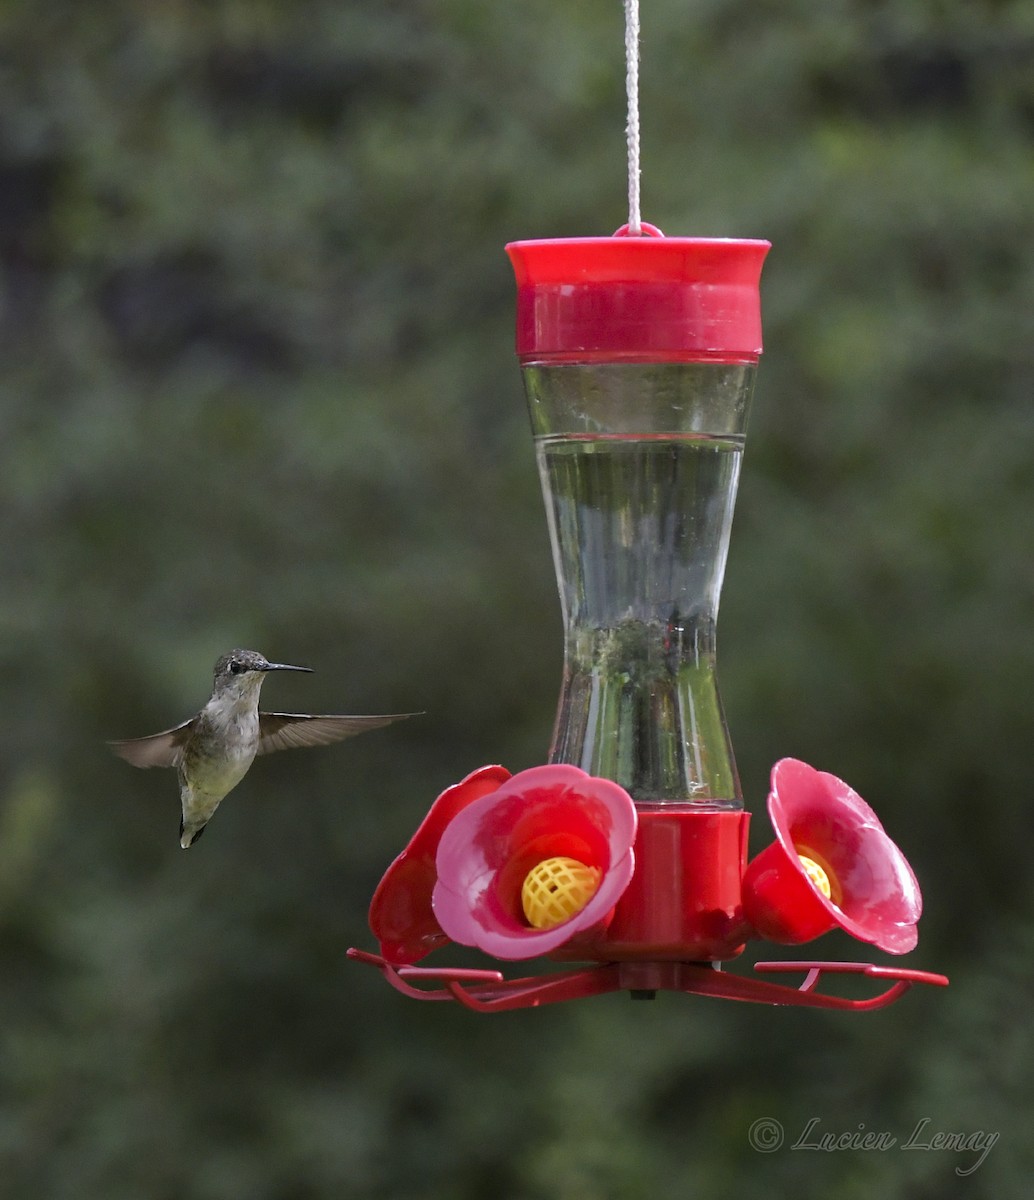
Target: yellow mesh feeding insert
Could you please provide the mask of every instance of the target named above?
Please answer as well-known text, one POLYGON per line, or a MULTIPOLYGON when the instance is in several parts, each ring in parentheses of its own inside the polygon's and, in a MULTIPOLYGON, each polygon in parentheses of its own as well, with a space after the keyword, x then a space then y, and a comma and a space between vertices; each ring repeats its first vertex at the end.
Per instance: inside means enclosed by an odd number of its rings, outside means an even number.
POLYGON ((583 909, 597 890, 602 872, 573 858, 558 856, 545 859, 532 868, 524 880, 521 896, 524 915, 534 928, 546 929, 565 921, 583 909))
POLYGON ((832 899, 832 891, 830 879, 825 869, 818 863, 808 856, 799 853, 798 857, 807 874, 812 885, 828 899, 832 899))

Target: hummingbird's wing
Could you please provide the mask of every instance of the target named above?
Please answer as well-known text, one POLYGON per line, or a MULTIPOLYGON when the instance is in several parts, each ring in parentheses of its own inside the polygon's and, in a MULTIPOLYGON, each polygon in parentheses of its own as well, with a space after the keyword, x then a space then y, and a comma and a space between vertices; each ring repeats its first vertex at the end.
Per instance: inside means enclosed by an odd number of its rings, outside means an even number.
POLYGON ((260 712, 260 736, 258 750, 259 755, 285 749, 328 745, 369 730, 380 728, 413 715, 409 713, 371 716, 329 715, 315 715, 260 712))
POLYGON ((149 736, 133 739, 109 741, 108 744, 116 754, 135 766, 141 768, 178 766, 183 748, 191 732, 194 722, 194 717, 175 727, 149 736))

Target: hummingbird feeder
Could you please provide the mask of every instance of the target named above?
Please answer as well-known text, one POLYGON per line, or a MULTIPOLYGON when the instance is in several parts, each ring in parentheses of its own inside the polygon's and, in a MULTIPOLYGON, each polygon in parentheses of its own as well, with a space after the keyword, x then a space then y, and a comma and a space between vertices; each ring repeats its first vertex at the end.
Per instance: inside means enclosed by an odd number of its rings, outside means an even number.
POLYGON ((776 839, 748 863, 746 812, 716 680, 716 621, 761 335, 759 280, 769 243, 758 240, 665 237, 630 205, 630 222, 611 237, 519 241, 507 247, 518 285, 516 340, 541 479, 564 624, 564 673, 548 763, 511 775, 503 766, 484 766, 442 793, 374 893, 369 919, 381 953, 351 949, 351 958, 375 966, 397 991, 419 1000, 457 1002, 476 1011, 505 1011, 624 990, 639 998, 670 990, 768 1004, 859 1010, 884 1007, 917 983, 947 985, 945 976, 897 966, 852 962, 757 962, 751 975, 723 969, 754 938, 798 946, 835 927, 894 956, 914 948, 922 894, 907 861, 866 802, 838 778, 790 758, 774 765, 768 807, 776 839), (417 966, 426 955, 452 942, 477 948, 503 963, 546 957, 572 967, 511 979, 500 970, 417 966), (824 978, 841 973, 871 979, 877 990, 864 1000, 823 991, 824 978), (772 981, 775 972, 804 974, 799 987, 772 981))

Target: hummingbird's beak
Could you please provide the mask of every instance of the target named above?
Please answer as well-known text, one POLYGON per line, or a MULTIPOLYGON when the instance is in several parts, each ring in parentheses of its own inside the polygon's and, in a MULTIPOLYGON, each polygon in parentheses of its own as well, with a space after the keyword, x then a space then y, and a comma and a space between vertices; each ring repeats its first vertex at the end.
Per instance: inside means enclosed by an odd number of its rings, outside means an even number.
POLYGON ((313 673, 313 669, 309 667, 278 663, 269 663, 262 669, 266 672, 273 671, 296 671, 300 672, 313 673))

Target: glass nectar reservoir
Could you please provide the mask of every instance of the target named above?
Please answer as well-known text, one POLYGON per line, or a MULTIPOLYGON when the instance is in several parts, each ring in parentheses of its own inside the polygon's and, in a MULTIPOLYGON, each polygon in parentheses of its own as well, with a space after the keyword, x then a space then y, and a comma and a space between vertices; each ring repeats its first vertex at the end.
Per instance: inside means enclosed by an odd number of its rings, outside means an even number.
POLYGON ((550 758, 620 783, 639 805, 689 805, 701 812, 743 808, 736 767, 717 685, 715 629, 753 383, 761 342, 758 282, 768 242, 621 236, 513 243, 508 248, 518 285, 517 343, 541 478, 564 622, 564 671, 550 758))

